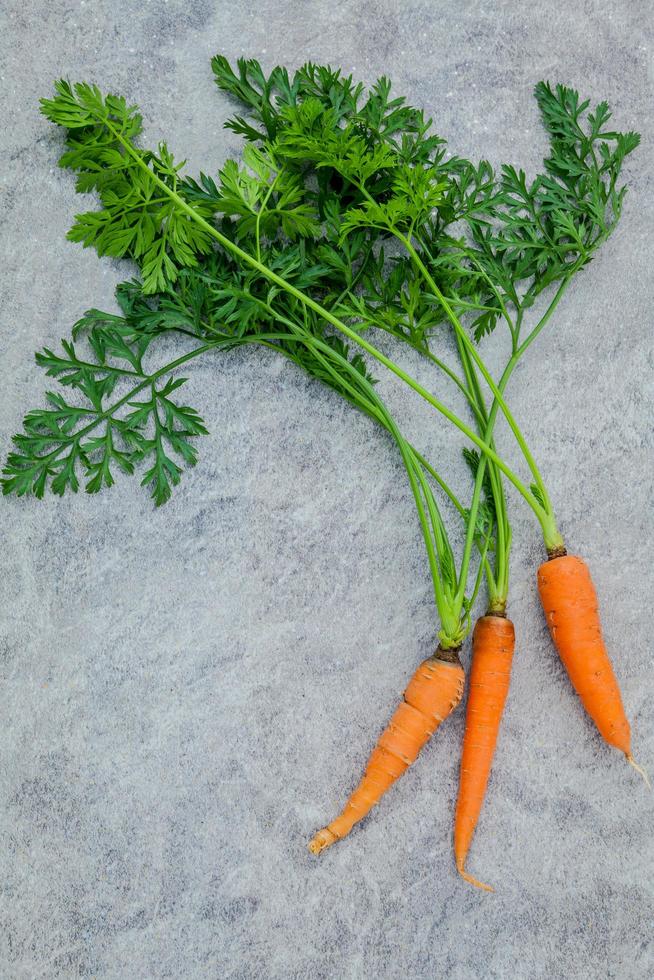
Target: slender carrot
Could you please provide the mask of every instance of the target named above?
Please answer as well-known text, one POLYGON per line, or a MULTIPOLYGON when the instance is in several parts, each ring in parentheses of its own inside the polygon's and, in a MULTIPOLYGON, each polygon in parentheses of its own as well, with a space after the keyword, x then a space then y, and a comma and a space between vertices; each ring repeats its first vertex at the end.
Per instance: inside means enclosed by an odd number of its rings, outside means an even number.
POLYGON ((465 872, 465 862, 480 813, 489 777, 502 715, 509 687, 515 637, 513 622, 500 615, 486 615, 477 621, 473 635, 473 650, 460 776, 459 791, 456 808, 454 832, 454 848, 457 869, 464 879, 474 885, 489 891, 494 890, 465 872))
POLYGON ((581 558, 560 552, 541 565, 538 572, 538 588, 547 623, 554 643, 576 691, 605 741, 624 753, 628 762, 648 780, 643 770, 635 764, 631 750, 631 734, 629 722, 626 716, 618 683, 603 639, 599 616, 597 597, 588 567, 581 558))
POLYGON ((464 672, 455 650, 443 650, 439 647, 435 654, 419 665, 404 693, 403 699, 377 743, 368 761, 363 778, 348 800, 339 816, 316 834, 309 844, 309 850, 316 855, 348 834, 351 830, 379 801, 384 794, 415 760, 423 747, 438 727, 460 703, 464 686, 464 672))

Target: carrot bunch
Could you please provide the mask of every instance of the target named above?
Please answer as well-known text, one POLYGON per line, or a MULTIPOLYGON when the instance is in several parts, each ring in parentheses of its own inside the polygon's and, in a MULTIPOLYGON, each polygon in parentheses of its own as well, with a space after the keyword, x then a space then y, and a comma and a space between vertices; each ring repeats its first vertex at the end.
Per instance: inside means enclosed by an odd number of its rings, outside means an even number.
POLYGON ((58 354, 47 347, 36 357, 42 368, 78 395, 75 403, 51 391, 48 408, 29 412, 4 470, 4 493, 76 492, 84 475, 89 493, 111 486, 117 469, 128 475, 145 463, 144 482, 161 505, 197 456, 194 440, 208 430, 196 411, 178 401, 179 369, 195 359, 255 344, 284 356, 377 423, 398 449, 412 494, 433 585, 437 648, 416 670, 342 812, 312 838, 309 850, 317 854, 348 834, 417 758, 421 749, 463 698, 465 679, 460 654, 472 629, 472 655, 454 834, 455 867, 467 881, 486 889, 465 867, 487 788, 511 675, 516 633, 508 616, 511 533, 506 487, 511 487, 535 514, 548 558, 538 571, 538 589, 552 639, 582 703, 604 738, 637 769, 618 683, 603 641, 595 592, 584 560, 567 554, 544 477, 504 394, 517 364, 549 322, 571 283, 618 224, 625 192, 618 182, 624 159, 638 144, 637 134, 609 131, 606 102, 592 110, 572 89, 539 82, 535 94, 551 147, 542 172, 532 180, 511 164, 500 169, 449 155, 421 111, 392 96, 388 79, 382 78, 369 90, 331 68, 307 64, 292 75, 278 66, 267 76, 257 62, 241 60, 234 71, 224 57, 212 61, 217 86, 239 100, 247 112, 226 124, 247 141, 242 164, 229 159, 217 176, 186 177, 164 143, 155 151, 140 148, 141 117, 135 107, 90 85, 58 82, 54 99, 43 100, 43 113, 68 132, 61 165, 76 171, 79 191, 96 191, 103 207, 77 216, 69 237, 99 252, 136 261, 142 278, 118 287, 119 314, 87 310, 58 354), (371 364, 391 372, 461 434, 473 481, 465 504, 442 473, 406 437, 381 396, 371 364), (462 401, 465 416, 425 387, 372 341, 379 330, 391 336, 399 355, 407 345, 426 359, 437 379, 462 401), (526 484, 494 444, 497 419, 507 425, 531 480, 526 484), (511 353, 496 379, 481 352, 499 327, 507 331, 511 353), (149 367, 148 356, 176 339, 182 345, 163 366, 149 367), (472 628, 472 610, 485 581, 487 609, 472 628), (462 548, 452 546, 451 522, 464 528, 462 548))

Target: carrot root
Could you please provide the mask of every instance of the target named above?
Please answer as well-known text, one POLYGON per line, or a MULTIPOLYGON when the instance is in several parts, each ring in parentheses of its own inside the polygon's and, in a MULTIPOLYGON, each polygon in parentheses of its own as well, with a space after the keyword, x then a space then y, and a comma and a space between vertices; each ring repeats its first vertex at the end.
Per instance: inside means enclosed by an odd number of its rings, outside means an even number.
POLYGON ((457 869, 464 879, 477 887, 493 890, 465 872, 464 867, 484 801, 506 698, 508 694, 515 641, 514 626, 509 618, 486 614, 477 621, 473 634, 473 648, 468 700, 454 826, 454 853, 457 869))
POLYGON ((456 708, 462 698, 464 683, 464 673, 455 650, 443 651, 439 648, 435 655, 420 664, 406 688, 403 698, 370 755, 363 777, 338 816, 327 826, 318 831, 308 845, 310 852, 316 855, 348 834, 356 823, 365 817, 390 787, 416 759, 423 747, 446 717, 456 708))
POLYGON ((651 790, 652 786, 647 772, 645 768, 636 763, 632 755, 630 754, 626 754, 626 759, 629 764, 640 774, 644 781, 647 787, 651 790))
POLYGON ((624 710, 619 685, 603 640, 596 594, 588 568, 581 558, 569 554, 551 559, 541 566, 538 573, 538 588, 546 619, 554 644, 585 709, 593 720, 600 734, 608 743, 621 751, 629 758, 631 754, 631 737, 630 726, 624 710))

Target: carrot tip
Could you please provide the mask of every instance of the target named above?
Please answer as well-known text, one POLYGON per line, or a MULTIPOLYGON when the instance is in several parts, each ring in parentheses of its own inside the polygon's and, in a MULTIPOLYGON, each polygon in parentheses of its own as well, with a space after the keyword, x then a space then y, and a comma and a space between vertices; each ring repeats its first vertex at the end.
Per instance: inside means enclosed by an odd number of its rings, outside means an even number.
POLYGON ((339 838, 327 828, 323 828, 322 830, 318 831, 308 845, 308 849, 312 854, 317 855, 322 851, 336 842, 339 838))
POLYGON ((481 882, 465 871, 463 865, 457 865, 457 869, 459 873, 466 881, 474 886, 492 893, 495 889, 490 886, 481 882))
POLYGON ((640 774, 648 788, 651 790, 652 786, 648 775, 646 770, 635 762, 634 758, 631 754, 627 754, 626 757, 628 763, 640 774))

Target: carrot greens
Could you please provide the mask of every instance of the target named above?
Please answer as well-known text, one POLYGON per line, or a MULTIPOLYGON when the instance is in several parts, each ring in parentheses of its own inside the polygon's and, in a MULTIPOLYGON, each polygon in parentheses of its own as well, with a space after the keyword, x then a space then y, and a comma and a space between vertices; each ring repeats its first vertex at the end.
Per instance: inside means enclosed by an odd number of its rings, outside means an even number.
MULTIPOLYGON (((446 155, 445 140, 428 134, 430 122, 400 99, 390 100, 390 82, 382 77, 363 101, 362 87, 328 69, 306 64, 290 81, 283 69, 274 69, 267 79, 255 61, 239 60, 237 76, 223 57, 211 62, 218 86, 239 99, 262 128, 257 129, 238 116, 227 125, 255 143, 272 147, 278 160, 293 163, 303 173, 309 197, 313 178, 319 181, 318 205, 326 212, 336 196, 339 227, 333 247, 357 230, 399 241, 403 251, 389 261, 382 247, 367 265, 363 289, 356 295, 351 291, 339 313, 363 330, 375 326, 416 347, 468 394, 482 439, 491 446, 497 412, 503 412, 534 479, 527 500, 541 523, 548 552, 563 548, 544 479, 503 394, 517 363, 548 322, 576 272, 585 266, 616 226, 626 190, 617 184, 624 159, 639 143, 639 135, 607 129, 611 113, 603 101, 592 112, 573 89, 540 82, 534 92, 551 145, 542 173, 529 182, 524 172, 507 163, 497 175, 487 160, 478 164, 446 155), (476 347, 502 320, 510 333, 511 355, 498 382, 493 381, 476 347), (453 327, 463 375, 456 377, 431 350, 432 337, 444 322, 453 327), (529 311, 548 287, 555 291, 544 314, 529 325, 529 311), (486 409, 479 374, 494 396, 490 409, 486 409)), ((480 476, 489 465, 500 511, 499 531, 508 540, 495 461, 481 460, 480 476)))
MULTIPOLYGON (((164 143, 154 152, 135 145, 143 125, 137 108, 88 84, 57 83, 55 99, 42 101, 44 114, 67 130, 68 147, 59 163, 77 172, 77 190, 98 192, 103 209, 78 215, 68 237, 104 254, 136 260, 142 272, 141 293, 124 286, 119 297, 133 321, 138 302, 145 331, 130 348, 122 321, 92 314, 76 325, 75 336, 86 328, 98 365, 81 361, 71 341, 58 356, 47 350, 37 357, 48 372, 85 394, 96 421, 51 393, 51 408, 30 413, 5 470, 4 491, 43 493, 49 479, 55 493, 78 488, 78 464, 91 476, 86 487, 93 492, 113 483, 112 466, 128 473, 142 460, 149 464, 142 482, 151 485, 156 503, 164 502, 181 476, 180 462, 195 464, 193 438, 207 430, 195 411, 179 404, 169 367, 143 374, 142 358, 155 336, 172 328, 188 331, 188 303, 195 304, 193 328, 204 322, 202 347, 182 355, 182 364, 208 350, 234 347, 252 329, 263 342, 289 344, 325 376, 325 364, 300 337, 321 337, 334 351, 335 329, 397 375, 458 428, 480 451, 466 453, 476 477, 456 604, 462 608, 484 484, 497 538, 495 571, 484 561, 492 606, 506 603, 510 533, 501 473, 519 490, 540 521, 548 551, 562 547, 544 480, 502 393, 517 363, 548 320, 574 273, 583 266, 617 221, 625 190, 616 187, 620 166, 638 137, 605 131, 609 111, 603 103, 590 117, 587 133, 579 122, 587 108, 571 90, 539 84, 536 95, 553 144, 545 172, 528 185, 525 174, 506 165, 498 178, 488 164, 446 157, 445 141, 430 133, 423 113, 390 96, 390 83, 382 77, 363 100, 363 86, 331 69, 307 64, 292 77, 280 67, 266 77, 256 62, 239 61, 237 76, 220 56, 212 62, 218 85, 243 101, 259 130, 241 116, 227 124, 248 140, 242 164, 229 159, 215 180, 203 173, 197 181, 185 176, 164 143), (477 432, 361 334, 374 326, 423 352, 466 395, 477 432), (535 481, 528 488, 495 452, 493 432, 498 411, 504 413, 535 481), (511 334, 512 356, 496 385, 477 347, 503 318, 511 334), (461 377, 430 350, 432 337, 445 322, 453 329, 462 369, 461 377), (553 283, 559 286, 546 313, 523 338, 524 315, 541 291, 553 283), (135 390, 117 400, 123 416, 103 406, 119 381, 135 380, 135 390), (393 238, 405 252, 387 259, 384 245, 393 238), (198 320, 200 282, 204 288, 205 321, 198 320), (147 295, 162 294, 157 313, 149 308, 147 295), (482 389, 480 375, 494 397, 489 410, 482 389), (107 356, 130 364, 116 368, 107 356)), ((363 384, 369 381, 363 360, 342 353, 363 384)))
MULTIPOLYGON (((218 84, 244 101, 261 132, 240 116, 228 124, 248 140, 242 165, 228 160, 217 177, 187 178, 164 143, 154 152, 135 145, 143 124, 135 107, 90 85, 58 82, 54 100, 43 100, 43 113, 68 131, 68 148, 59 162, 78 173, 78 190, 98 192, 103 209, 78 215, 68 237, 107 255, 135 259, 143 275, 139 301, 148 328, 132 348, 125 341, 125 328, 104 315, 102 332, 91 315, 77 325, 76 335, 93 322, 89 337, 99 367, 81 361, 71 341, 58 356, 47 350, 37 357, 48 372, 83 391, 96 417, 81 426, 82 409, 51 394, 51 408, 30 413, 5 470, 4 491, 43 493, 49 478, 55 493, 78 488, 78 464, 90 475, 87 488, 92 492, 113 482, 112 466, 130 473, 143 459, 149 464, 144 478, 158 503, 165 502, 182 471, 176 457, 192 466, 197 456, 191 439, 206 430, 196 413, 176 400, 179 383, 166 367, 144 375, 141 359, 155 335, 186 322, 175 286, 181 275, 183 303, 204 283, 211 323, 200 352, 242 344, 247 331, 286 331, 286 342, 326 370, 306 336, 334 346, 333 328, 403 380, 478 447, 466 455, 476 475, 455 605, 462 610, 485 478, 497 533, 495 571, 485 562, 491 606, 506 603, 510 534, 501 476, 508 478, 535 512, 551 553, 563 547, 541 473, 503 394, 514 367, 550 317, 575 271, 584 266, 617 222, 624 192, 616 183, 624 157, 637 143, 637 136, 605 131, 609 110, 601 103, 583 130, 581 120, 588 107, 570 90, 541 83, 535 92, 553 145, 543 173, 529 184, 523 172, 506 165, 497 177, 487 161, 477 165, 446 154, 444 140, 431 134, 423 113, 390 96, 390 82, 381 78, 363 101, 363 87, 327 68, 307 65, 291 78, 279 67, 267 79, 256 62, 239 62, 238 77, 222 57, 212 62, 218 84), (361 334, 373 327, 382 329, 423 352, 467 396, 477 432, 361 334), (479 344, 502 318, 511 333, 512 354, 497 384, 480 356, 479 344), (493 431, 498 411, 505 416, 534 480, 529 488, 494 450, 493 431), (453 330, 462 372, 460 376, 431 351, 432 337, 445 323, 453 330), (524 316, 541 291, 558 285, 546 314, 523 336, 524 316), (103 406, 117 381, 136 380, 136 390, 117 399, 122 416, 103 406), (161 293, 160 315, 150 311, 146 297, 161 293), (403 251, 387 259, 384 245, 393 238, 403 251), (479 376, 494 396, 488 409, 479 376), (107 355, 129 363, 129 369, 108 362, 107 355)), ((369 383, 362 357, 344 360, 369 383)), ((183 354, 182 364, 199 355, 197 350, 183 354)), ((376 406, 387 430, 389 416, 376 406)), ((121 300, 135 293, 124 287, 121 300)))

